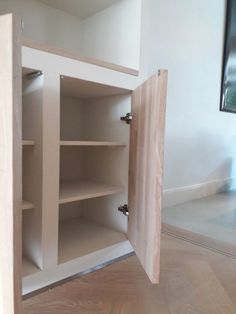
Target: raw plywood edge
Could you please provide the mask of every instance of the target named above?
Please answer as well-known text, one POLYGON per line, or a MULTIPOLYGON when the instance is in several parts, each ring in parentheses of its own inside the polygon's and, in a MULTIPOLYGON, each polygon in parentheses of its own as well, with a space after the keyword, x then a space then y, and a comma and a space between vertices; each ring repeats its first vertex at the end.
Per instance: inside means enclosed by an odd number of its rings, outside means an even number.
POLYGON ((63 146, 94 146, 115 147, 123 147, 128 146, 124 143, 115 142, 103 141, 60 141, 60 145, 63 146))

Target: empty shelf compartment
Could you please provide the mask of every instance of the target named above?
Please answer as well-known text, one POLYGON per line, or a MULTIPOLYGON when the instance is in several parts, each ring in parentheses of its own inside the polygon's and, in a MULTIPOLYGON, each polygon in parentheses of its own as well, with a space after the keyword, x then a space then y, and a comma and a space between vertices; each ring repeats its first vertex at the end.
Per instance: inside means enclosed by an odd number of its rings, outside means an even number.
POLYGON ((60 222, 59 229, 59 263, 64 263, 66 262, 88 254, 116 244, 123 241, 127 240, 126 235, 122 233, 93 222, 87 219, 81 218, 76 218, 72 219, 66 220, 60 222))

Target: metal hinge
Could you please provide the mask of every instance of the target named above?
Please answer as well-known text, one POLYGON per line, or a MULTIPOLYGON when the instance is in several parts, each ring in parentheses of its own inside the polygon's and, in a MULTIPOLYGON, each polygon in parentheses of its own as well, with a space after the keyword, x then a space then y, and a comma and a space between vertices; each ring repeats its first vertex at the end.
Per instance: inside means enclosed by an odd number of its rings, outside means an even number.
POLYGON ((127 113, 126 116, 123 116, 119 119, 123 121, 124 121, 128 124, 131 124, 132 120, 132 114, 131 113, 127 113))
POLYGON ((126 204, 122 206, 117 207, 119 208, 117 209, 125 215, 125 216, 129 216, 129 212, 128 205, 126 204))
POLYGON ((33 71, 35 72, 31 72, 26 75, 26 77, 28 80, 32 80, 44 74, 43 73, 42 71, 33 71))

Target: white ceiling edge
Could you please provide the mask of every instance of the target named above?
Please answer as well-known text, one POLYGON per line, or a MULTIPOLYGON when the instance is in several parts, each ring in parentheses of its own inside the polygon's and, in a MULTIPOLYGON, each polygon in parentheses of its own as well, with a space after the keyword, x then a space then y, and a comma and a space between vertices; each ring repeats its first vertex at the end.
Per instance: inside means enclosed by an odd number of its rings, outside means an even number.
POLYGON ((71 15, 78 17, 82 19, 85 19, 111 6, 115 3, 121 1, 119 0, 65 0, 36 0, 49 6, 63 11, 71 15))

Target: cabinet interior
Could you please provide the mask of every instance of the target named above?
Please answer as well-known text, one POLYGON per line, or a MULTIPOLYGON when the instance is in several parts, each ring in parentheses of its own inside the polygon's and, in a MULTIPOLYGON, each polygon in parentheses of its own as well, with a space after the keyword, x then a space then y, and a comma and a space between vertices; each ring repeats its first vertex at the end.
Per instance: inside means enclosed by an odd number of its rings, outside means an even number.
MULTIPOLYGON (((127 203, 128 197, 128 175, 130 126, 119 119, 131 110, 131 94, 128 90, 78 79, 61 76, 60 83, 60 121, 55 122, 60 126, 60 137, 57 142, 51 145, 57 145, 60 152, 60 164, 58 164, 59 180, 58 218, 53 223, 58 224, 58 242, 54 244, 58 249, 58 265, 74 260, 126 240, 127 224, 127 218, 118 211, 119 206, 127 203)), ((45 121, 43 121, 43 105, 44 75, 40 75, 38 71, 30 69, 22 69, 22 80, 23 102, 22 107, 23 143, 23 200, 22 204, 23 216, 23 278, 44 270, 44 259, 47 254, 42 243, 44 229, 43 220, 43 182, 42 178, 44 145, 43 138, 43 129, 45 121)))
POLYGON ((23 68, 22 73, 22 150, 22 191, 23 199, 22 203, 23 217, 23 231, 22 233, 23 237, 22 241, 23 247, 23 277, 39 271, 42 267, 42 184, 42 107, 43 75, 32 75, 32 73, 39 73, 38 71, 31 69, 27 69, 23 68))
POLYGON ((59 249, 58 254, 60 263, 88 254, 126 239, 127 223, 127 218, 117 211, 119 205, 127 203, 128 183, 129 139, 129 126, 119 119, 131 110, 130 92, 126 90, 92 82, 63 77, 61 81, 60 128, 61 138, 60 161, 60 188, 59 249))

